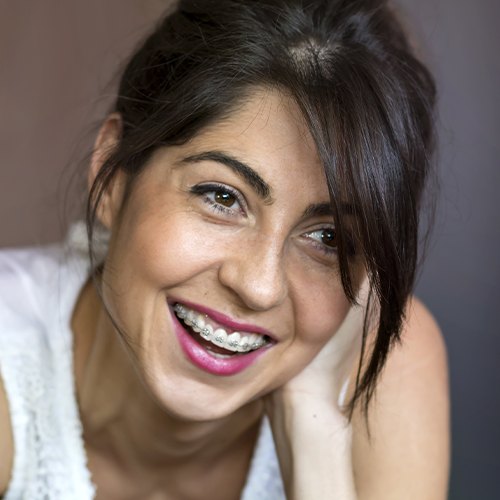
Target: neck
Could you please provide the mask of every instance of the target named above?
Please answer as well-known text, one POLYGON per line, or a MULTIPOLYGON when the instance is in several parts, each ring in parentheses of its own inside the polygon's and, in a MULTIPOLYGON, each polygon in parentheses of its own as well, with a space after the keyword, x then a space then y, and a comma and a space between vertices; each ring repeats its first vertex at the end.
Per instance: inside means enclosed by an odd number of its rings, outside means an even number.
POLYGON ((171 464, 194 463, 206 464, 224 455, 229 457, 232 448, 246 449, 253 447, 262 411, 262 404, 257 401, 246 406, 224 419, 207 422, 193 422, 180 419, 161 408, 147 391, 134 368, 131 360, 103 308, 92 283, 88 283, 83 289, 73 314, 72 327, 74 334, 74 348, 76 389, 86 444, 124 464, 149 470, 171 464))

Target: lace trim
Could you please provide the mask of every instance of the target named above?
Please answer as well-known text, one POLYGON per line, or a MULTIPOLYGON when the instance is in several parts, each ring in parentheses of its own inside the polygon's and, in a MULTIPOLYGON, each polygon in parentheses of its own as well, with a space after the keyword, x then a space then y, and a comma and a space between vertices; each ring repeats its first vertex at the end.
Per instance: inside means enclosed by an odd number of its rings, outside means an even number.
POLYGON ((0 354, 3 378, 9 402, 14 438, 15 454, 11 481, 4 500, 28 500, 88 500, 94 497, 95 492, 86 463, 81 424, 78 414, 74 391, 72 337, 69 327, 69 317, 82 283, 82 260, 69 263, 61 260, 63 254, 60 247, 56 249, 33 250, 30 256, 35 263, 32 270, 30 262, 25 273, 31 273, 32 289, 43 287, 43 297, 39 297, 43 312, 48 310, 53 322, 44 323, 44 318, 32 320, 20 316, 10 318, 7 310, 1 326, 5 329, 0 336, 0 354), (41 276, 37 275, 39 263, 48 273, 41 276), (37 279, 52 277, 40 286, 37 279), (68 269, 68 265, 77 267, 68 269))

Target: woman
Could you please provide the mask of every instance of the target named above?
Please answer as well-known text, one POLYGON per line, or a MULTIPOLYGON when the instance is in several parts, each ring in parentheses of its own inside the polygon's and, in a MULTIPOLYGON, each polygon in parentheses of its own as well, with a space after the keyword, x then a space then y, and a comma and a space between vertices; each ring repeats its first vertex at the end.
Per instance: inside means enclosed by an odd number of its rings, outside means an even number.
POLYGON ((434 85, 426 69, 414 58, 393 14, 384 1, 268 0, 181 0, 132 58, 124 71, 115 108, 99 130, 89 172, 90 191, 87 216, 92 272, 71 243, 44 249, 3 252, 0 260, 2 283, 0 354, 0 444, 5 453, 0 467, 0 490, 6 498, 277 499, 444 499, 448 466, 448 418, 445 350, 437 327, 423 305, 411 298, 417 255, 419 206, 432 152, 434 85), (96 228, 103 226, 110 235, 104 254, 99 256, 96 228))

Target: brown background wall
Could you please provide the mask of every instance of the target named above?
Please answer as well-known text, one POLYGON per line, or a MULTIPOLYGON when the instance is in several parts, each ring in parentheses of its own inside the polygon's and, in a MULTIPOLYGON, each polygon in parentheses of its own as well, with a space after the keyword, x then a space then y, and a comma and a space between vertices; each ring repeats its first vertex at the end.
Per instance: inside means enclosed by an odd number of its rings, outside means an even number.
MULTIPOLYGON (((422 52, 433 68, 440 88, 440 117, 442 194, 435 237, 417 290, 437 317, 443 329, 449 350, 453 413, 453 465, 450 500, 493 500, 498 498, 500 455, 500 273, 499 258, 500 238, 500 167, 499 163, 500 91, 500 2, 496 0, 398 0, 413 30, 422 41, 422 52)), ((64 204, 68 185, 78 186, 84 180, 86 162, 79 162, 91 147, 93 127, 106 111, 113 88, 108 84, 119 63, 167 4, 163 0, 0 0, 0 246, 29 244, 56 240, 62 235, 66 220, 82 205, 81 190, 74 189, 64 204)))
POLYGON ((52 241, 60 237, 69 218, 82 206, 83 200, 76 193, 75 184, 84 177, 85 163, 82 159, 91 147, 95 127, 109 105, 114 86, 110 83, 122 60, 164 9, 166 2, 158 0, 0 0, 0 246, 52 241))

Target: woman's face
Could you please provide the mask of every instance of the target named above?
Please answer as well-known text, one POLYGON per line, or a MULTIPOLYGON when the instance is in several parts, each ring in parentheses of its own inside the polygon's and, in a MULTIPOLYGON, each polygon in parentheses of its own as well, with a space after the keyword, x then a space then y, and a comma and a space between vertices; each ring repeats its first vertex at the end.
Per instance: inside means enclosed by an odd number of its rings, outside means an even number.
POLYGON ((350 307, 340 282, 335 243, 333 220, 328 210, 329 198, 324 172, 311 137, 295 104, 283 95, 270 91, 256 93, 228 119, 208 128, 185 145, 158 150, 135 182, 126 202, 122 205, 120 182, 116 182, 110 204, 112 238, 103 276, 103 295, 107 307, 129 340, 128 345, 138 372, 157 401, 168 411, 185 418, 203 420, 221 417, 282 385, 305 367, 338 329, 350 307), (197 332, 185 323, 194 321, 197 332))

